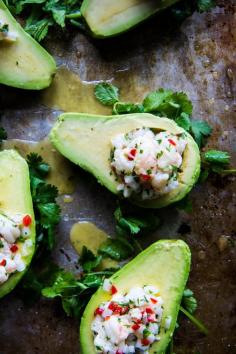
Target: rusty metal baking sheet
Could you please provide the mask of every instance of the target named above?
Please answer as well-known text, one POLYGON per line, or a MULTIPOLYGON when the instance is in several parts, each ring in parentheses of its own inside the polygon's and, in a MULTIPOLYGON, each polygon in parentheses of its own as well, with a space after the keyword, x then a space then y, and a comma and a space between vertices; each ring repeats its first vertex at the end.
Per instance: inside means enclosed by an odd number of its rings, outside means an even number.
MULTIPOLYGON (((161 17, 156 17, 131 32, 114 39, 102 41, 96 41, 80 33, 58 38, 52 37, 47 41, 46 46, 55 57, 59 66, 63 66, 59 71, 51 88, 44 93, 26 92, 0 86, 0 106, 3 126, 7 129, 9 139, 21 139, 38 141, 46 137, 59 112, 63 110, 71 110, 106 113, 106 109, 98 106, 91 98, 93 81, 110 80, 121 88, 121 95, 127 100, 141 100, 148 91, 161 87, 187 92, 194 104, 194 116, 208 121, 214 128, 214 133, 209 140, 208 146, 229 151, 233 155, 232 164, 236 164, 236 1, 218 1, 218 7, 207 14, 195 13, 182 24, 180 28, 170 29, 161 17), (63 101, 63 94, 60 90, 61 81, 68 86, 67 98, 63 101), (63 76, 68 70, 72 72, 69 81, 63 76)), ((181 328, 176 334, 174 350, 176 354, 219 354, 236 353, 236 252, 234 244, 236 235, 236 181, 233 176, 225 179, 215 178, 204 184, 197 186, 191 193, 193 211, 190 215, 170 208, 161 212, 163 222, 157 231, 144 239, 145 245, 160 238, 183 238, 190 245, 192 253, 192 267, 189 283, 190 288, 194 290, 199 303, 197 314, 209 329, 209 335, 205 338, 186 320, 182 321, 181 328)), ((13 292, 0 302, 0 354, 79 354, 78 325, 74 320, 65 316, 58 302, 43 299, 27 307, 17 293, 13 292)), ((53 255, 57 263, 69 269, 73 269, 78 258, 69 241, 69 232, 73 223, 80 220, 91 221, 109 233, 114 234, 113 212, 116 206, 116 199, 97 183, 94 178, 78 168, 69 167, 73 170, 74 181, 76 186, 72 203, 64 203, 63 196, 59 198, 63 213, 57 234, 57 245, 53 255)), ((64 167, 64 162, 60 163, 59 169, 64 167)))

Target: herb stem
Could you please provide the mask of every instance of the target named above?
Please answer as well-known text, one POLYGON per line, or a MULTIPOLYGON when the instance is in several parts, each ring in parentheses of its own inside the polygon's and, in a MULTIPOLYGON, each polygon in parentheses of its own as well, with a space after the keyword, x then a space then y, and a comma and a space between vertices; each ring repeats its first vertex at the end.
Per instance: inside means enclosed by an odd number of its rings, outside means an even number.
POLYGON ((86 273, 86 275, 113 275, 114 273, 114 271, 101 271, 99 272, 94 272, 86 273))
POLYGON ((203 323, 191 314, 184 308, 181 305, 180 307, 180 311, 187 317, 188 317, 191 322, 198 328, 200 332, 206 335, 208 334, 208 330, 203 323))
POLYGON ((73 19, 70 19, 70 23, 76 27, 84 31, 85 30, 85 26, 81 23, 80 22, 73 19))
POLYGON ((65 17, 68 19, 77 19, 82 17, 81 12, 79 11, 77 12, 71 13, 66 15, 65 17))
POLYGON ((141 245, 137 240, 137 239, 133 237, 133 241, 138 250, 141 252, 143 251, 143 249, 141 245))

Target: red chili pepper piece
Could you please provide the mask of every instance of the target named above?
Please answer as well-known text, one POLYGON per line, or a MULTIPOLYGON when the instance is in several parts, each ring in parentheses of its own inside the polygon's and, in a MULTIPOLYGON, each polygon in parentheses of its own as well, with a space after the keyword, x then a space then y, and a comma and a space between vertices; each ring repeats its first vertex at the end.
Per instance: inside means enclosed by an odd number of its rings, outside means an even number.
POLYGON ((113 295, 117 293, 118 292, 117 288, 113 285, 111 287, 111 294, 113 295))
POLYGON ((94 314, 97 315, 102 315, 102 314, 104 310, 103 309, 98 307, 95 311, 94 314))
POLYGON ((18 246, 15 244, 13 244, 10 248, 11 252, 14 253, 18 251, 18 246))
POLYGON ((155 304, 159 301, 153 298, 150 298, 151 302, 154 304, 155 304))
POLYGON ((147 338, 143 338, 141 341, 141 342, 144 346, 148 346, 150 343, 150 342, 147 338))
POLYGON ((172 139, 168 139, 169 143, 174 146, 176 146, 176 144, 172 139))
POLYGON ((127 313, 129 310, 128 306, 123 306, 125 307, 121 307, 120 315, 121 313, 122 315, 127 313))
POLYGON ((118 351, 117 349, 116 354, 123 354, 123 352, 119 350, 118 351))
POLYGON ((149 181, 151 178, 151 176, 149 175, 141 174, 140 177, 143 181, 149 181))
POLYGON ((153 314, 154 313, 152 309, 148 307, 146 309, 146 313, 151 314, 153 314))
POLYGON ((2 259, 1 263, 0 261, 0 266, 5 266, 6 264, 6 260, 4 259, 2 259))
MULTIPOLYGON (((141 324, 142 323, 141 319, 137 319, 137 317, 134 321, 136 322, 134 323, 141 324)), ((144 313, 143 311, 142 314, 144 313)))
POLYGON ((108 307, 110 310, 114 311, 121 306, 119 306, 119 305, 114 302, 110 302, 109 306, 108 307))
POLYGON ((140 327, 140 325, 136 323, 134 325, 133 324, 131 328, 135 331, 137 331, 140 327))
POLYGON ((137 151, 134 147, 133 149, 131 149, 128 155, 128 160, 130 161, 134 160, 135 154, 136 156, 137 151))
POLYGON ((27 227, 28 226, 31 224, 32 220, 31 216, 29 215, 25 215, 23 219, 23 225, 27 227))

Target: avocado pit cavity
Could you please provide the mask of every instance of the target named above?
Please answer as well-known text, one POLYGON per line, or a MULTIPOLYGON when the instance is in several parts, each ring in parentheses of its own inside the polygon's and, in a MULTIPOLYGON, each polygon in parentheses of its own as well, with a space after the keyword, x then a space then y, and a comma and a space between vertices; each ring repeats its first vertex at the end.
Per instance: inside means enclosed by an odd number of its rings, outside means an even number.
POLYGON ((187 141, 184 134, 174 134, 167 131, 163 131, 156 133, 147 128, 133 130, 126 134, 120 134, 111 139, 112 146, 111 163, 111 168, 119 183, 117 187, 118 191, 123 193, 123 197, 127 198, 134 194, 138 195, 141 200, 154 199, 161 195, 167 194, 178 187, 178 174, 181 169, 183 159, 183 155, 187 144, 187 141))

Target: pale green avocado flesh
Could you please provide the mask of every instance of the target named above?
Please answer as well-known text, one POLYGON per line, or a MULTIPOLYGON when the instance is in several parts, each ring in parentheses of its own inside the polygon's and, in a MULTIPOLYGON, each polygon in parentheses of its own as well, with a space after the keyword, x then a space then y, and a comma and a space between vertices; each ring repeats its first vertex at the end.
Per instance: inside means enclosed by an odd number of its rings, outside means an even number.
POLYGON ((30 238, 32 241, 32 245, 29 253, 26 257, 22 257, 27 266, 25 271, 13 273, 6 282, 0 285, 0 298, 1 298, 11 291, 17 284, 25 273, 34 253, 35 245, 35 225, 33 208, 30 187, 30 183, 28 166, 25 160, 14 150, 5 150, 0 152, 0 212, 10 214, 29 214, 32 218, 32 222, 30 226, 30 238))
POLYGON ((2 0, 0 0, 0 25, 8 25, 9 33, 13 33, 17 39, 11 42, 0 40, 0 83, 18 88, 37 90, 48 87, 56 70, 56 65, 52 56, 44 49, 29 35, 28 35, 14 18, 4 4, 2 0))
POLYGON ((183 162, 178 177, 178 187, 170 192, 152 200, 142 200, 132 197, 131 201, 139 206, 149 208, 160 208, 181 200, 192 188, 198 179, 200 170, 200 153, 197 145, 191 136, 170 119, 157 117, 153 115, 144 113, 140 113, 116 116, 102 116, 74 113, 67 113, 61 115, 50 133, 50 139, 57 150, 67 158, 73 162, 94 175, 98 181, 112 192, 118 194, 117 187, 119 183, 111 172, 109 157, 111 152, 111 139, 121 133, 125 134, 137 128, 149 127, 155 131, 168 131, 174 134, 180 134, 184 132, 186 134, 187 144, 183 157, 183 162))
POLYGON ((117 35, 130 29, 156 13, 172 5, 180 0, 105 0, 84 0, 81 8, 81 12, 87 23, 92 33, 96 37, 108 37, 117 35))
MULTIPOLYGON (((110 278, 111 281, 122 294, 127 292, 134 287, 142 287, 145 285, 154 285, 159 291, 164 303, 164 309, 161 324, 160 341, 153 344, 148 352, 151 354, 164 354, 168 344, 173 335, 183 293, 189 274, 191 259, 191 254, 189 248, 185 242, 181 240, 162 240, 153 244, 141 253, 110 278), (171 315, 171 323, 169 329, 165 329, 165 319, 171 315)), ((93 334, 91 330, 91 324, 94 318, 94 310, 103 302, 110 301, 111 295, 100 288, 92 297, 87 306, 82 317, 80 331, 80 339, 82 354, 96 354, 93 339, 93 334)))

